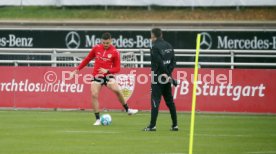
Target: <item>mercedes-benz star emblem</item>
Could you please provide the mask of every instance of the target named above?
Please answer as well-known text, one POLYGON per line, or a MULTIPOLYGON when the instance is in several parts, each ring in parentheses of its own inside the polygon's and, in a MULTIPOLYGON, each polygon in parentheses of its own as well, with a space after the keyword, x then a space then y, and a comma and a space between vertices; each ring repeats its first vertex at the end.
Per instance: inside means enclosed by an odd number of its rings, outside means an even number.
POLYGON ((206 32, 202 32, 201 35, 201 40, 200 45, 201 49, 207 49, 207 50, 211 48, 212 46, 212 38, 210 34, 206 32))
POLYGON ((80 36, 77 32, 71 31, 73 32, 69 32, 66 36, 65 41, 67 48, 69 48, 74 49, 79 48, 80 44, 80 36))

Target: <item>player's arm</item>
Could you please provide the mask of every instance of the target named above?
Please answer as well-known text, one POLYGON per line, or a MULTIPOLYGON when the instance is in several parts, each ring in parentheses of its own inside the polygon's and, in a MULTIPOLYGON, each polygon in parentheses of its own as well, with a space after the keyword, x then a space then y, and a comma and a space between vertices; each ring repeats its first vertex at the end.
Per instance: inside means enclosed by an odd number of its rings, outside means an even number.
POLYGON ((71 80, 74 76, 76 74, 88 64, 91 60, 95 58, 95 50, 96 49, 92 48, 88 55, 86 57, 79 65, 73 72, 71 72, 70 78, 71 80))
POLYGON ((151 49, 151 50, 153 62, 156 64, 157 64, 159 71, 161 74, 165 74, 169 75, 168 72, 168 71, 165 66, 163 62, 163 60, 161 56, 158 48, 154 47, 151 49))
POLYGON ((120 55, 118 51, 117 50, 113 60, 113 67, 107 71, 109 72, 107 73, 115 74, 113 73, 118 73, 120 70, 121 66, 120 55))
POLYGON ((169 74, 167 75, 171 75, 176 65, 175 54, 174 56, 174 51, 173 49, 171 54, 172 54, 171 62, 168 67, 168 72, 169 74))
POLYGON ((79 71, 85 67, 91 60, 95 58, 95 48, 92 48, 90 52, 86 57, 79 65, 77 68, 78 72, 79 71))

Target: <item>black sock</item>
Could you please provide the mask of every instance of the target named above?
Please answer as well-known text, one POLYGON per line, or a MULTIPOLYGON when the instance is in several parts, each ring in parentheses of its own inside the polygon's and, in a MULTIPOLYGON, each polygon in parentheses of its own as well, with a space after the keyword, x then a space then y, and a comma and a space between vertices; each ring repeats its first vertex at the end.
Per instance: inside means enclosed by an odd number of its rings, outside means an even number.
POLYGON ((123 107, 124 107, 126 112, 128 112, 129 106, 128 108, 128 104, 124 104, 123 107))
POLYGON ((100 113, 98 112, 96 113, 95 114, 96 120, 100 119, 100 113))

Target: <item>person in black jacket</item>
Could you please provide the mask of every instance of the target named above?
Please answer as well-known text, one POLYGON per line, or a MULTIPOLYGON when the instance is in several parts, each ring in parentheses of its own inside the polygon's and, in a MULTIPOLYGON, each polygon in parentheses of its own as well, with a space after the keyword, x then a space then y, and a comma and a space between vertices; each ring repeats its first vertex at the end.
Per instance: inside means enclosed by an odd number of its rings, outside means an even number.
POLYGON ((176 64, 174 53, 174 51, 171 45, 162 38, 162 32, 160 28, 155 28, 151 30, 152 49, 151 47, 151 70, 152 76, 151 91, 152 89, 151 96, 151 117, 150 124, 143 130, 146 131, 156 131, 156 123, 158 115, 160 102, 161 100, 161 96, 163 96, 167 106, 169 108, 171 116, 172 122, 171 130, 174 131, 178 131, 177 118, 176 108, 173 100, 171 84, 174 80, 170 77, 176 64))

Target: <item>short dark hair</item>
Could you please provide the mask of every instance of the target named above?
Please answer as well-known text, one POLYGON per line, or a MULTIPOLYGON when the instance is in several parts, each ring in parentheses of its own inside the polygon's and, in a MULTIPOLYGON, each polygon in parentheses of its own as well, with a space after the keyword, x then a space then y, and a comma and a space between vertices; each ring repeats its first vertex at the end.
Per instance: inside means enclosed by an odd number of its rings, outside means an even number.
POLYGON ((159 28, 153 28, 151 31, 152 35, 153 33, 156 38, 161 38, 162 36, 162 30, 159 28))
POLYGON ((101 38, 104 40, 112 39, 111 38, 111 34, 108 32, 104 32, 106 33, 103 33, 101 38))

